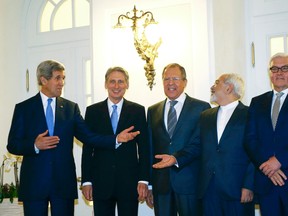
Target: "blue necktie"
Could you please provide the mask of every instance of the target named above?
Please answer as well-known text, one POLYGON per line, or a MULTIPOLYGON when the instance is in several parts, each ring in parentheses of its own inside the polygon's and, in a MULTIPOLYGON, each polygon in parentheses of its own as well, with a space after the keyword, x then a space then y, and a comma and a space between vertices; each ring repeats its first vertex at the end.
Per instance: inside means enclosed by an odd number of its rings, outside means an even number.
POLYGON ((113 110, 111 116, 111 121, 114 134, 116 133, 117 126, 118 122, 118 116, 117 109, 117 105, 114 105, 112 106, 113 110))
POLYGON ((54 124, 53 111, 51 105, 52 99, 50 98, 48 98, 48 102, 46 110, 46 120, 48 128, 49 134, 51 136, 53 136, 54 128, 54 124))
POLYGON ((170 108, 168 112, 167 125, 167 127, 170 138, 172 137, 175 127, 176 127, 177 119, 176 111, 174 107, 175 105, 178 101, 170 101, 170 108))

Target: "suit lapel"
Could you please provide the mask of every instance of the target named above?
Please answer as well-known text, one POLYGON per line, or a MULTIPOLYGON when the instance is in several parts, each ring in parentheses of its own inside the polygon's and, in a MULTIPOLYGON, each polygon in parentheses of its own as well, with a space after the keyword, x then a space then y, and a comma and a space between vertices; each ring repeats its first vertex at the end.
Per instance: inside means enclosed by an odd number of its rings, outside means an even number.
MULTIPOLYGON (((280 112, 278 118, 276 127, 277 129, 277 125, 281 123, 282 121, 285 122, 286 120, 287 118, 288 120, 288 97, 287 95, 280 110, 280 112)), ((272 125, 272 121, 271 119, 271 123, 272 125)))
POLYGON ((61 126, 65 118, 65 104, 64 100, 60 97, 57 97, 56 99, 56 103, 55 116, 54 133, 54 134, 58 134, 59 130, 61 129, 60 124, 61 126))
MULTIPOLYGON (((165 130, 166 132, 166 136, 170 137, 167 129, 165 123, 165 108, 167 99, 165 99, 159 107, 159 111, 158 112, 160 116, 159 116, 161 119, 161 124, 164 132, 165 130)), ((176 129, 178 122, 177 120, 176 126, 174 130, 174 134, 176 129)), ((167 114, 169 111, 168 109, 167 114)))
POLYGON ((34 104, 30 107, 33 107, 32 117, 33 116, 31 120, 37 122, 37 127, 42 128, 39 130, 43 132, 41 132, 42 134, 45 130, 49 130, 48 129, 46 121, 45 114, 40 93, 38 93, 35 97, 34 104))
MULTIPOLYGON (((129 120, 129 116, 131 112, 130 108, 129 107, 129 103, 128 101, 124 99, 120 115, 117 127, 117 133, 122 130, 126 128, 125 127, 126 124, 129 120)), ((112 128, 112 125, 111 126, 112 128)))
MULTIPOLYGON (((105 100, 101 102, 100 102, 99 106, 99 110, 101 114, 100 115, 96 115, 100 117, 97 121, 98 121, 102 122, 103 126, 109 130, 110 130, 110 134, 113 134, 114 133, 113 130, 110 116, 109 111, 108 103, 107 100, 109 99, 107 99, 105 100)), ((116 130, 116 134, 118 129, 119 124, 119 122, 116 130)))
POLYGON ((218 140, 217 127, 217 117, 219 109, 219 105, 218 107, 210 109, 211 115, 211 121, 208 123, 212 125, 212 130, 211 134, 212 138, 211 140, 216 140, 217 142, 216 142, 218 145, 218 140))

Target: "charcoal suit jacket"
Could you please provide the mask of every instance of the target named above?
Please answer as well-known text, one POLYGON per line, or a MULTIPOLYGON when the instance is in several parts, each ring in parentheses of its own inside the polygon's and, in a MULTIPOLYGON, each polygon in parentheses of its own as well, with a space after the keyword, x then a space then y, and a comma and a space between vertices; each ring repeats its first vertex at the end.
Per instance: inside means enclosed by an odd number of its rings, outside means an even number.
MULTIPOLYGON (((137 200, 138 198, 137 185, 140 180, 149 182, 150 178, 149 172, 150 168, 149 157, 150 153, 147 137, 147 124, 145 112, 145 108, 141 105, 124 99, 116 131, 118 132, 131 126, 135 127, 133 131, 140 131, 140 134, 132 140, 127 143, 123 143, 116 149, 110 150, 102 148, 92 148, 84 145, 82 156, 82 183, 87 182, 92 182, 93 192, 93 199, 102 200, 110 199, 112 195, 124 197, 128 200, 137 200)), ((85 115, 85 120, 90 129, 95 132, 107 135, 113 134, 113 131, 106 98, 106 100, 87 107, 85 115)))

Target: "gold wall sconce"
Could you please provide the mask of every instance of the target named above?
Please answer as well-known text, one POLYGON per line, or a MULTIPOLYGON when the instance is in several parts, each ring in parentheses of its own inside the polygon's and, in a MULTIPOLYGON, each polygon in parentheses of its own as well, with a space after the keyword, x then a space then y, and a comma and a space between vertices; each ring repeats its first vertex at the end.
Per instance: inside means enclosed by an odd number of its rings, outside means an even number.
POLYGON ((130 17, 130 12, 126 12, 126 14, 122 14, 118 17, 118 21, 114 28, 120 28, 127 27, 123 25, 124 20, 132 21, 132 26, 130 26, 132 29, 134 36, 134 45, 138 54, 146 63, 144 67, 145 71, 145 75, 147 79, 150 90, 152 90, 154 83, 155 74, 154 61, 157 56, 158 58, 158 52, 157 50, 161 43, 162 43, 162 39, 160 37, 156 43, 152 44, 149 42, 145 34, 146 27, 150 25, 151 24, 157 24, 157 23, 154 19, 153 14, 149 11, 145 12, 141 10, 139 14, 138 11, 134 5, 133 13, 130 17), (139 29, 140 27, 138 22, 142 21, 143 25, 143 30, 140 35, 139 29))

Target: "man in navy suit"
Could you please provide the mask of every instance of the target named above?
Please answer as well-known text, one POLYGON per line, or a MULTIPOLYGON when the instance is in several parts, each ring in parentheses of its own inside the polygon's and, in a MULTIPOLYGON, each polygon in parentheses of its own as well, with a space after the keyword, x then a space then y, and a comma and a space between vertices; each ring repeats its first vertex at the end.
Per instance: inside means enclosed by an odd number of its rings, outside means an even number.
POLYGON ((201 214, 200 201, 197 196, 196 191, 199 184, 198 179, 200 161, 199 130, 199 121, 200 113, 204 110, 210 108, 209 103, 189 97, 184 91, 187 83, 185 68, 175 62, 166 66, 163 71, 162 75, 164 90, 167 99, 148 108, 148 128, 153 154, 154 162, 152 176, 153 197, 149 196, 147 199, 147 205, 154 206, 155 216, 176 216, 177 214, 181 216, 197 216, 201 214), (173 116, 177 121, 176 126, 172 123, 168 123, 168 115, 172 103, 177 114, 173 116), (175 129, 170 132, 170 127, 175 129), (168 126, 173 124, 174 127, 168 126))
POLYGON ((100 102, 87 107, 85 117, 85 121, 92 131, 107 135, 114 134, 113 129, 113 121, 109 118, 113 116, 113 106, 117 106, 116 108, 118 124, 115 128, 116 133, 129 125, 133 125, 140 134, 134 139, 112 151, 100 148, 94 148, 84 144, 82 156, 82 192, 87 200, 93 200, 94 212, 94 216, 114 216, 116 204, 118 216, 138 216, 138 201, 144 201, 148 192, 148 187, 150 167, 150 158, 145 109, 142 105, 124 99, 124 95, 129 86, 129 76, 127 71, 121 67, 112 67, 107 70, 105 77, 105 87, 108 92, 108 98, 100 102))
POLYGON ((206 110, 201 114, 200 121, 201 166, 200 173, 200 180, 199 193, 200 197, 203 201, 203 211, 205 216, 221 216, 225 215, 234 216, 254 216, 255 213, 253 199, 253 189, 254 167, 244 149, 244 137, 248 108, 239 101, 243 97, 244 91, 244 82, 240 76, 236 74, 222 74, 215 82, 211 89, 211 103, 215 103, 219 106, 206 110))
POLYGON ((287 97, 288 89, 288 54, 282 53, 278 53, 271 57, 268 68, 270 79, 273 86, 273 90, 265 93, 252 99, 249 109, 245 147, 250 157, 256 168, 255 179, 255 192, 258 196, 261 214, 263 216, 280 216, 288 215, 288 185, 287 181, 288 169, 288 101, 287 97), (277 95, 279 96, 277 100, 277 95))
POLYGON ((50 202, 52 216, 72 216, 74 213, 74 199, 78 198, 75 165, 73 155, 73 141, 74 137, 92 146, 113 150, 117 144, 126 142, 133 139, 140 131, 130 132, 133 128, 132 126, 117 135, 107 136, 98 135, 90 131, 86 125, 81 115, 77 104, 60 97, 64 85, 65 73, 65 69, 62 64, 53 60, 48 60, 39 64, 37 68, 37 77, 38 83, 41 88, 40 92, 36 95, 27 100, 16 105, 8 138, 7 148, 10 153, 18 155, 23 155, 23 160, 21 168, 20 177, 19 200, 23 201, 24 211, 25 216, 48 216, 48 203, 50 202), (52 127, 48 128, 45 117, 49 99, 51 101, 52 127))

